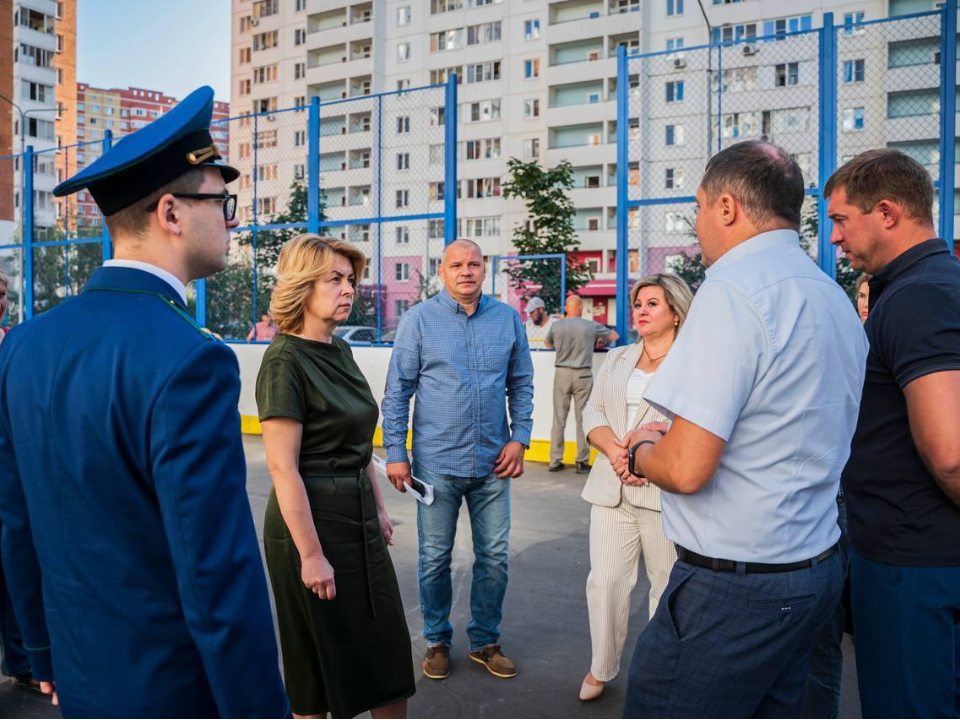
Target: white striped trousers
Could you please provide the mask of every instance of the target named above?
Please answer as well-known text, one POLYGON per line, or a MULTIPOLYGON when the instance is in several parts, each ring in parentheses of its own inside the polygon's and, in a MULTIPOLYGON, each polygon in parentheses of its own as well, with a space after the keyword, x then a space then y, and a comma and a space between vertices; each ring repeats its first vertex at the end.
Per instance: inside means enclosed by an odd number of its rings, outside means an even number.
POLYGON ((592 649, 591 673, 599 681, 610 681, 619 673, 620 660, 627 635, 631 595, 637 581, 640 557, 643 552, 647 576, 650 584, 649 601, 649 617, 653 616, 676 559, 675 545, 662 534, 661 512, 633 506, 625 499, 615 508, 593 505, 591 512, 590 539, 590 554, 591 568, 586 585, 592 649))

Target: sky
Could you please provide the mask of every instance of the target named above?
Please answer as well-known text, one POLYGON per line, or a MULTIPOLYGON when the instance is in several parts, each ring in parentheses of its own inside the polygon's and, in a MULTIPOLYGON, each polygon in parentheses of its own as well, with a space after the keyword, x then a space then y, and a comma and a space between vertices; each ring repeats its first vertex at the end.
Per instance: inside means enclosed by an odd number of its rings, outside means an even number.
POLYGON ((231 0, 84 0, 78 3, 77 58, 77 80, 97 87, 108 88, 137 87, 160 91, 180 100, 200 85, 212 85, 218 100, 230 100, 231 0))

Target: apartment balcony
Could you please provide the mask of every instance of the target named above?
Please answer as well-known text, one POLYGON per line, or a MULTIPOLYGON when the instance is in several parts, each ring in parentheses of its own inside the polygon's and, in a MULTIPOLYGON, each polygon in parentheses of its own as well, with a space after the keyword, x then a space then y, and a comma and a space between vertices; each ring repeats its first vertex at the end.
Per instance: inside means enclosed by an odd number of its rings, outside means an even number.
POLYGON ((372 39, 374 31, 373 24, 369 22, 350 23, 345 12, 336 16, 336 20, 332 22, 315 23, 308 20, 307 50, 342 43, 351 43, 361 41, 365 41, 372 44, 372 39))
POLYGON ((603 144, 593 145, 585 145, 547 148, 545 158, 545 166, 552 167, 557 165, 565 159, 575 166, 608 163, 615 163, 617 158, 616 153, 616 145, 603 144))
POLYGON ((546 123, 549 129, 574 123, 592 124, 614 119, 616 118, 616 102, 612 100, 602 100, 595 103, 584 103, 560 107, 548 107, 545 117, 546 123))
POLYGON ((568 192, 575 208, 617 205, 617 189, 615 185, 610 187, 584 188, 576 188, 568 192))
POLYGON ((612 57, 558 65, 551 65, 546 68, 545 79, 549 86, 568 83, 585 82, 597 79, 615 77, 617 73, 616 58, 612 57))

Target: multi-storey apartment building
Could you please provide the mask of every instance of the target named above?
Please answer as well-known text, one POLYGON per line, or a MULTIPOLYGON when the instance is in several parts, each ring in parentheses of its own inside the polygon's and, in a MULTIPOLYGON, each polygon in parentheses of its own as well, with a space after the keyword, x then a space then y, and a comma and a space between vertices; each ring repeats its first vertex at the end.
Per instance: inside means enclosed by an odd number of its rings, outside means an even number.
MULTIPOLYGON (((935 170, 939 161, 937 23, 857 29, 855 22, 936 9, 933 0, 701 0, 493 0, 383 0, 375 3, 334 0, 233 0, 233 111, 258 112, 305 104, 315 95, 324 102, 444 82, 452 71, 459 77, 458 234, 478 241, 487 255, 509 254, 512 229, 525 218, 522 205, 501 198, 509 157, 536 160, 550 167, 566 159, 575 167, 573 197, 583 258, 597 278, 583 290, 588 310, 599 322, 615 323, 613 300, 617 212, 617 49, 663 53, 630 69, 630 195, 635 198, 679 198, 692 195, 707 156, 719 146, 744 138, 767 138, 795 155, 813 187, 817 182, 819 142, 819 78, 816 34, 787 35, 822 26, 824 12, 833 12, 838 32, 838 160, 870 147, 899 146, 935 170), (709 42, 745 41, 711 53, 692 49, 709 42)), ((631 275, 667 269, 691 243, 691 205, 679 203, 639 209, 629 217, 631 229, 631 275)), ((258 211, 282 206, 291 178, 302 172, 306 154, 299 131, 271 138, 270 157, 279 163, 280 172, 259 173, 258 211)), ((328 203, 362 203, 371 188, 351 184, 350 171, 369 162, 370 142, 358 136, 361 145, 326 163, 321 154, 321 175, 328 203)), ((416 283, 410 269, 434 270, 431 250, 411 266, 400 247, 383 246, 383 255, 396 254, 396 262, 381 262, 391 281, 416 283)), ((252 173, 252 151, 235 133, 233 156, 246 175, 252 173)), ((364 117, 345 115, 342 132, 363 131, 364 117)), ((253 200, 249 187, 242 205, 252 220, 253 200)), ((387 311, 393 320, 403 304, 387 311)))
MULTIPOLYGON (((76 94, 76 0, 35 0, 16 2, 0 1, 0 42, 7 43, 8 52, 0 59, 0 155, 20 154, 28 145, 38 152, 74 143, 76 139, 76 116, 73 99, 76 94)), ((37 228, 51 228, 56 226, 60 213, 60 204, 54 201, 52 190, 60 178, 75 171, 75 165, 67 166, 57 152, 38 154, 34 166, 34 217, 37 228)), ((24 169, 19 160, 0 163, 0 237, 8 241, 15 236, 20 223, 23 200, 20 190, 24 169)))

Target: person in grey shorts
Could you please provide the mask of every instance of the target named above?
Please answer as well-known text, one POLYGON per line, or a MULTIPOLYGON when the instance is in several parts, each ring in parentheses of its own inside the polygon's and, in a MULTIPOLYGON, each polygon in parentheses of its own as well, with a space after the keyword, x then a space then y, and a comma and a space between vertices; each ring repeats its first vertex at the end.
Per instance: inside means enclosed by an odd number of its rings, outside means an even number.
POLYGON ((576 469, 578 474, 589 473, 589 448, 583 432, 582 414, 591 392, 593 383, 592 368, 593 350, 598 343, 605 344, 615 342, 619 337, 616 332, 597 322, 582 318, 583 301, 578 295, 570 295, 565 302, 565 318, 554 323, 549 330, 545 342, 546 349, 556 349, 553 400, 554 414, 552 427, 549 471, 556 472, 564 469, 563 458, 565 443, 564 433, 572 396, 575 409, 577 444, 576 469))

